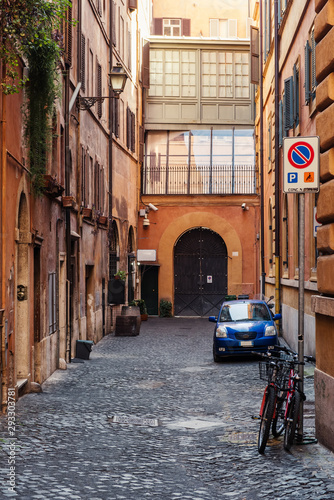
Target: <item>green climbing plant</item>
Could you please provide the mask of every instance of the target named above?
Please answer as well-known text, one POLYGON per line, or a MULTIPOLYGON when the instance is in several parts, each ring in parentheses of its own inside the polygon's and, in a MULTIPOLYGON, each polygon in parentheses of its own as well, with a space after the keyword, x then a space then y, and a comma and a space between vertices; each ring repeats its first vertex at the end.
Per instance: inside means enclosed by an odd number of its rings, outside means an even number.
POLYGON ((46 170, 46 163, 47 155, 52 139, 52 119, 54 103, 59 95, 59 64, 63 49, 63 37, 61 29, 64 22, 72 22, 67 20, 67 12, 71 4, 68 0, 0 0, 0 26, 1 30, 0 43, 0 56, 6 71, 2 73, 1 90, 6 94, 13 94, 19 92, 26 84, 26 101, 23 107, 26 143, 29 153, 29 165, 35 195, 41 194, 43 187, 43 177, 46 170), (20 57, 23 59, 29 70, 29 78, 20 78, 18 71, 20 57))

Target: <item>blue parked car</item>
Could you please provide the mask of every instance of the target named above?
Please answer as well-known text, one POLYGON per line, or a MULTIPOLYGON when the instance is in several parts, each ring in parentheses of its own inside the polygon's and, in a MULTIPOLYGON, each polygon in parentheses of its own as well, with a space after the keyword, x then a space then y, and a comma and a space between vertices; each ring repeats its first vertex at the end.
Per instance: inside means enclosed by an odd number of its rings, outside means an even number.
POLYGON ((275 346, 278 342, 277 331, 276 326, 274 321, 281 318, 280 314, 273 315, 266 301, 260 300, 234 300, 223 302, 218 317, 210 316, 208 320, 216 323, 213 342, 213 360, 217 362, 228 356, 251 355, 253 351, 262 352, 266 352, 270 346, 275 346))

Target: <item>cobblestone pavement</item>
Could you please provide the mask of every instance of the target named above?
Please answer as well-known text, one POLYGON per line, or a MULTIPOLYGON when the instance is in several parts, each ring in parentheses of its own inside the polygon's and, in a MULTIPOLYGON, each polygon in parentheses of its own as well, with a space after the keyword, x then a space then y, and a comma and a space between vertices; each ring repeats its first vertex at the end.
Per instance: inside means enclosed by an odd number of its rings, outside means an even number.
MULTIPOLYGON (((212 341, 213 325, 202 319, 168 319, 150 318, 142 327, 139 337, 116 337, 109 335, 93 348, 89 361, 71 364, 66 371, 57 371, 43 386, 43 393, 26 395, 16 403, 16 442, 9 438, 6 418, 0 418, 1 446, 0 498, 37 499, 142 500, 149 498, 162 500, 269 499, 334 499, 334 455, 318 444, 294 445, 290 454, 284 451, 281 438, 269 442, 265 455, 259 455, 257 449, 258 420, 253 419, 258 413, 264 386, 258 375, 258 363, 254 360, 234 360, 216 364, 212 361, 212 341), (11 492, 9 483, 11 447, 15 442, 15 493, 11 492)), ((305 380, 306 393, 310 398, 305 407, 305 435, 314 436, 313 378, 305 380)))

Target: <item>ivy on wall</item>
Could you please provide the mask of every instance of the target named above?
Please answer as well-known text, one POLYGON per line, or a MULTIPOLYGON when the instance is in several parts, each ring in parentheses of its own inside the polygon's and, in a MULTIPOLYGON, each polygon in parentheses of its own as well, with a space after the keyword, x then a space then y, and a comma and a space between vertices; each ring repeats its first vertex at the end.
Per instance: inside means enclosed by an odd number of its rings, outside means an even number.
POLYGON ((63 49, 63 42, 62 27, 66 19, 66 11, 71 5, 68 0, 0 0, 0 55, 3 69, 0 84, 2 92, 8 95, 18 93, 25 85, 27 99, 23 108, 25 129, 25 136, 29 153, 29 165, 35 194, 41 194, 43 186, 43 177, 46 167, 47 152, 52 138, 52 116, 54 103, 59 94, 58 78, 59 74, 58 68, 63 49), (28 79, 20 78, 18 71, 20 57, 25 62, 29 71, 28 79))

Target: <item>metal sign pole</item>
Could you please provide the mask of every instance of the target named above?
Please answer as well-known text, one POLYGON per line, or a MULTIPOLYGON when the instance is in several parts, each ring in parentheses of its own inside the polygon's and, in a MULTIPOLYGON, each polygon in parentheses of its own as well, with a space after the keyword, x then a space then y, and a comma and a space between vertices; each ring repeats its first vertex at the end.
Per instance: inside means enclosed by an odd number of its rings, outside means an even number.
MULTIPOLYGON (((298 322, 298 362, 304 362, 304 293, 305 271, 305 193, 301 193, 298 195, 299 201, 299 243, 298 241, 299 249, 299 299, 298 322)), ((298 437, 301 441, 303 437, 303 410, 304 408, 303 401, 301 401, 298 437)), ((304 390, 304 364, 299 365, 300 385, 300 389, 303 394, 304 390)))

